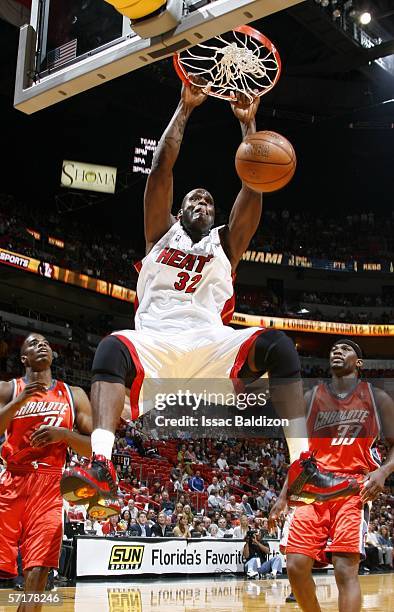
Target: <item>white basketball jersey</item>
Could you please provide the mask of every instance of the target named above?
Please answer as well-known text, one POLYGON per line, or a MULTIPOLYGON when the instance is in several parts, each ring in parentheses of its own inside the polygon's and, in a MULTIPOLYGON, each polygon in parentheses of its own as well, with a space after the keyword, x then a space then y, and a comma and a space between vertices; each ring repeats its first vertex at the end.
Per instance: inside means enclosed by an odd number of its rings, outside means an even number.
POLYGON ((202 327, 223 325, 222 316, 232 313, 233 285, 230 263, 221 245, 217 226, 197 243, 193 243, 178 221, 169 230, 155 245, 141 263, 137 288, 138 306, 135 317, 135 330, 147 329, 165 332, 171 332, 202 327))

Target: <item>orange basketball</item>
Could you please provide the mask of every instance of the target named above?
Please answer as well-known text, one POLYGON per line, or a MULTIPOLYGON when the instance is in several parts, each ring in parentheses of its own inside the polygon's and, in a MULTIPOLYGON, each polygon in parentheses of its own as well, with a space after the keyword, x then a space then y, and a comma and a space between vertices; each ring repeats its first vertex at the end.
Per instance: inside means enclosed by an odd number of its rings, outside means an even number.
POLYGON ((294 149, 288 140, 278 133, 269 131, 260 131, 246 136, 236 152, 235 164, 238 175, 244 183, 252 189, 261 193, 277 191, 283 187, 290 181, 294 174, 296 166, 296 157, 294 149))

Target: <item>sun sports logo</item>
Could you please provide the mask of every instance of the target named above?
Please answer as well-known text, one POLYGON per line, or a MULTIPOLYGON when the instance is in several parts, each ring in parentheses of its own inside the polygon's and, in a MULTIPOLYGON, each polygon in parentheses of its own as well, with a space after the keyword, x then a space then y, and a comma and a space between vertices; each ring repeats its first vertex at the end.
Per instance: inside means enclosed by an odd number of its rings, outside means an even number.
POLYGON ((115 545, 112 547, 108 570, 136 570, 140 569, 142 562, 144 551, 144 545, 115 545))

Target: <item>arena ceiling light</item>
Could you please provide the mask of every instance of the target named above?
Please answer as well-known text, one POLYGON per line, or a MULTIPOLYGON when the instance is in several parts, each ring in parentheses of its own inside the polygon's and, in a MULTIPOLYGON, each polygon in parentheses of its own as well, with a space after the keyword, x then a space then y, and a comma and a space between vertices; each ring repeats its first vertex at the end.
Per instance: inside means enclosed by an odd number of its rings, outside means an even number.
POLYGON ((362 11, 359 16, 359 22, 363 25, 368 25, 371 21, 372 17, 370 12, 368 11, 362 11))

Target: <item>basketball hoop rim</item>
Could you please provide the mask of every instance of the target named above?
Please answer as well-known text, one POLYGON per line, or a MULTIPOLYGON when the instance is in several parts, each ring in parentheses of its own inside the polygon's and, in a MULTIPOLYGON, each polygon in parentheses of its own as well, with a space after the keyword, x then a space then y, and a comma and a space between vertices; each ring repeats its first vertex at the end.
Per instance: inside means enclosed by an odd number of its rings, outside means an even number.
MULTIPOLYGON (((276 84, 280 78, 282 66, 279 52, 273 43, 263 34, 259 30, 247 25, 243 25, 231 30, 234 32, 242 33, 256 40, 256 39, 265 46, 268 50, 274 54, 278 66, 278 70, 273 83, 270 87, 260 91, 257 95, 257 97, 261 97, 270 91, 276 84)), ((187 73, 183 68, 179 60, 180 56, 180 51, 173 54, 173 64, 176 72, 181 81, 187 86, 190 86, 191 82, 187 75, 187 73)), ((221 95, 216 95, 215 97, 231 101, 232 100, 231 96, 221 95)), ((196 46, 198 46, 198 42, 196 46)))

